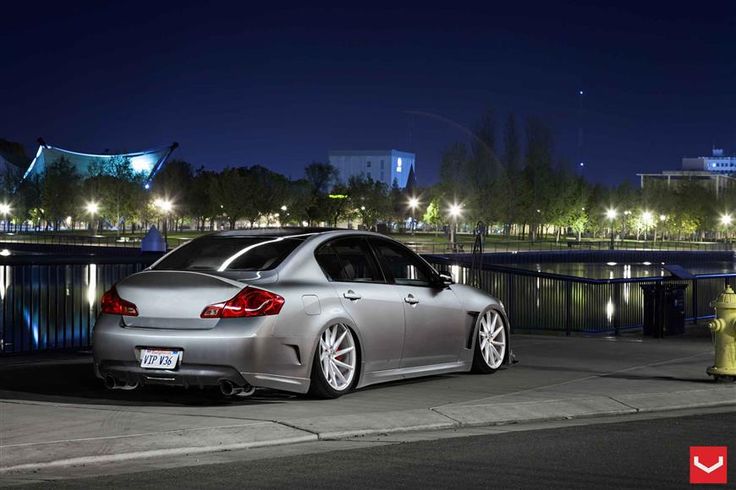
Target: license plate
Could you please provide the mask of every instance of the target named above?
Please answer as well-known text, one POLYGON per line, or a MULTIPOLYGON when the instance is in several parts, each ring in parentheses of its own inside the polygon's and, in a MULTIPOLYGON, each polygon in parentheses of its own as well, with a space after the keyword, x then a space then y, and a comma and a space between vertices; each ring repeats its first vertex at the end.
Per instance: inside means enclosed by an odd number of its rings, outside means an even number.
POLYGON ((144 368, 165 369, 172 369, 176 368, 181 351, 156 349, 142 349, 140 359, 140 367, 144 368))

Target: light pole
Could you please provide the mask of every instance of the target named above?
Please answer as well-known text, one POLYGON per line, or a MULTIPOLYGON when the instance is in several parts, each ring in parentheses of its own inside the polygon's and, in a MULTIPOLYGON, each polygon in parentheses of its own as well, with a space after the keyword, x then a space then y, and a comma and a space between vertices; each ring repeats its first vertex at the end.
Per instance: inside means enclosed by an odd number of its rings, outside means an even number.
POLYGON ((95 231, 94 220, 94 216, 98 213, 99 209, 99 203, 92 201, 86 204, 85 208, 87 212, 90 216, 90 230, 94 232, 95 231))
POLYGON ((415 213, 416 209, 419 205, 419 200, 415 197, 411 197, 409 200, 408 204, 411 211, 411 235, 413 236, 415 233, 415 213))
POLYGON ((618 214, 617 209, 611 208, 606 211, 606 215, 610 223, 610 250, 614 250, 614 222, 618 214))
POLYGON ((455 251, 457 247, 456 240, 456 231, 458 220, 462 213, 462 206, 456 203, 450 204, 449 214, 452 219, 452 222, 450 230, 450 243, 455 251))
POLYGON ((4 202, 0 204, 0 214, 2 214, 5 221, 5 231, 7 232, 9 228, 8 223, 7 217, 11 214, 12 210, 12 208, 8 203, 4 202))
MULTIPOLYGON (((282 205, 280 208, 280 209, 284 215, 284 217, 287 221, 288 219, 288 214, 287 212, 288 208, 286 205, 282 205)), ((283 221, 280 219, 279 218, 280 225, 283 226, 283 221)))
POLYGON ((641 221, 644 226, 644 241, 646 242, 647 238, 647 234, 648 228, 652 226, 654 220, 652 212, 648 211, 644 211, 641 217, 641 221))
POLYGON ((173 208, 173 204, 170 200, 166 199, 159 198, 154 201, 155 206, 164 214, 164 235, 165 245, 168 250, 168 216, 173 208))
POLYGON ((664 213, 659 215, 660 227, 660 240, 663 244, 664 240, 664 225, 667 219, 667 217, 664 213))
POLYGON ((722 226, 724 227, 725 231, 725 241, 728 242, 729 236, 729 229, 733 221, 733 220, 732 216, 728 213, 724 213, 726 214, 721 215, 720 220, 722 226))

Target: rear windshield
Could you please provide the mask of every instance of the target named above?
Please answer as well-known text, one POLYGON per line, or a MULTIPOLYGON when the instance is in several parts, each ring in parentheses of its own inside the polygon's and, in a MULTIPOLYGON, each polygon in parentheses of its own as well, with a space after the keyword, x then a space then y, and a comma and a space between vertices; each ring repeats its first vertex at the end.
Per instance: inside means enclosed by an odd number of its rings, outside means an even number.
POLYGON ((172 252, 152 268, 156 270, 237 271, 261 271, 274 269, 307 237, 265 237, 261 236, 245 237, 209 236, 196 239, 172 252))

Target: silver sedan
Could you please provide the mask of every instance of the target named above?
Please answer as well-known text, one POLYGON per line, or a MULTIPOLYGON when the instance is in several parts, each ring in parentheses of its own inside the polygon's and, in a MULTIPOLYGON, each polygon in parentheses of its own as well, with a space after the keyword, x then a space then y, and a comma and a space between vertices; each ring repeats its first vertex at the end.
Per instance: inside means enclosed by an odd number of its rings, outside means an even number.
POLYGON ((162 384, 197 387, 219 386, 224 395, 249 395, 257 386, 333 398, 366 385, 414 377, 466 371, 492 373, 509 361, 509 324, 501 302, 479 289, 453 283, 450 276, 438 273, 422 258, 398 242, 376 233, 343 230, 291 229, 286 228, 216 233, 200 237, 170 252, 147 269, 122 280, 102 297, 102 311, 93 330, 94 372, 110 388, 133 389, 142 384, 162 384))

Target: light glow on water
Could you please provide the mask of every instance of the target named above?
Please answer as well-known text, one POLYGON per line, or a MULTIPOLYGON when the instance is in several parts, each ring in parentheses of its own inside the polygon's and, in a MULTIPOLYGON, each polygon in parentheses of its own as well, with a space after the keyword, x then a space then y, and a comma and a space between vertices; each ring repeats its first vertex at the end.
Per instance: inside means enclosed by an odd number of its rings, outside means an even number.
POLYGON ((6 293, 11 281, 11 275, 10 277, 11 270, 10 266, 3 266, 0 270, 0 300, 5 300, 6 293))
POLYGON ((613 317, 615 310, 615 308, 611 298, 609 296, 609 299, 606 305, 606 313, 609 324, 610 323, 612 322, 613 317))
POLYGON ((90 264, 86 267, 87 289, 86 294, 90 309, 93 308, 97 298, 97 264, 90 264))

